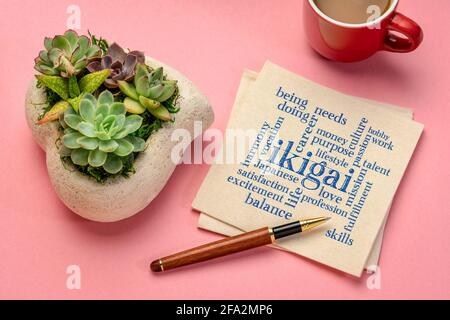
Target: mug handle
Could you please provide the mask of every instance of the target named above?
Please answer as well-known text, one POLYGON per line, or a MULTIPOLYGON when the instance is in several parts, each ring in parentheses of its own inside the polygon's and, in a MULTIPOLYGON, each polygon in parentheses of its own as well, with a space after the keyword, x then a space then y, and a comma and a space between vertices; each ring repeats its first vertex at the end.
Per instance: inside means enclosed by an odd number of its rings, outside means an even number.
POLYGON ((423 39, 423 32, 420 26, 416 22, 400 13, 396 12, 387 27, 387 31, 385 36, 383 49, 387 51, 401 53, 410 52, 416 49, 421 43, 423 39), (402 37, 395 33, 399 33, 405 37, 402 37))

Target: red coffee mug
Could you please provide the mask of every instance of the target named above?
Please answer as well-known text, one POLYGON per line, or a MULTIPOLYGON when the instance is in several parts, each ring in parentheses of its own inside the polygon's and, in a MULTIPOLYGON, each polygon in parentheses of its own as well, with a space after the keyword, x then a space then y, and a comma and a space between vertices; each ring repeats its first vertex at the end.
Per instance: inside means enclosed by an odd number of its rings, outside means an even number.
POLYGON ((313 0, 304 0, 303 18, 306 34, 312 47, 323 56, 329 59, 344 62, 351 62, 363 60, 369 57, 378 51, 382 50, 401 53, 413 51, 419 46, 423 39, 423 32, 419 25, 408 17, 396 12, 399 0, 393 0, 389 9, 380 17, 372 21, 362 24, 350 24, 337 21, 324 14, 317 6, 313 0))

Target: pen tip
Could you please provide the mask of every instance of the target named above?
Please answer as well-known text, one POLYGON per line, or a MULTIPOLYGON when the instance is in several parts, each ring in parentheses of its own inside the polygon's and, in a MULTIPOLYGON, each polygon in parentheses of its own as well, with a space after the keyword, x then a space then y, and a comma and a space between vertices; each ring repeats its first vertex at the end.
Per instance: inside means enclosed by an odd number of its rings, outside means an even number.
POLYGON ((315 218, 303 220, 300 221, 302 232, 305 231, 312 229, 319 226, 320 225, 331 219, 331 217, 318 217, 320 218, 315 218))

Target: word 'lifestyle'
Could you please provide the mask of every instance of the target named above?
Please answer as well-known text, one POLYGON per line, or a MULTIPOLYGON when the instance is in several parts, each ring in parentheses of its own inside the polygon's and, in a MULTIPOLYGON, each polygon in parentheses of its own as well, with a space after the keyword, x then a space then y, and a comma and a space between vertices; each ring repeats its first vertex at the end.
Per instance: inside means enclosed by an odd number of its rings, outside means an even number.
POLYGON ((308 151, 305 158, 295 153, 291 152, 294 142, 292 141, 288 141, 286 148, 282 149, 284 141, 280 139, 277 144, 279 146, 273 146, 273 152, 269 157, 267 161, 282 168, 284 168, 299 175, 304 177, 300 182, 303 187, 309 190, 316 190, 323 184, 341 192, 347 193, 347 189, 354 173, 354 169, 349 169, 347 174, 343 174, 336 170, 327 167, 326 161, 318 162, 311 160, 313 153, 308 151))

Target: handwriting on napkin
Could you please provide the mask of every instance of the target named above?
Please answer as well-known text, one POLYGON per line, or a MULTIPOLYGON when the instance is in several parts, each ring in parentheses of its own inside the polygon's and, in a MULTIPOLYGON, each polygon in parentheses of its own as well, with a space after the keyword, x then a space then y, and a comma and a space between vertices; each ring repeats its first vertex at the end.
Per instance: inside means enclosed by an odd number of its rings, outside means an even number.
POLYGON ((422 131, 422 125, 378 108, 371 104, 322 87, 268 62, 259 75, 241 110, 236 116, 230 128, 253 129, 257 131, 256 138, 247 150, 245 159, 238 163, 213 165, 193 204, 193 208, 207 213, 217 219, 246 231, 262 226, 278 224, 297 219, 324 215, 333 217, 330 224, 306 236, 295 237, 278 244, 283 248, 357 276, 361 274, 378 233, 384 221, 391 201, 422 131))

